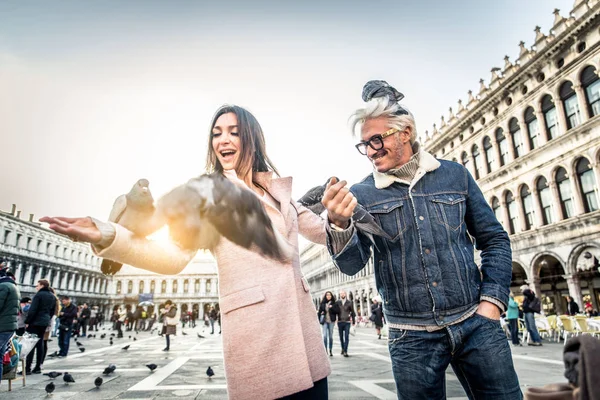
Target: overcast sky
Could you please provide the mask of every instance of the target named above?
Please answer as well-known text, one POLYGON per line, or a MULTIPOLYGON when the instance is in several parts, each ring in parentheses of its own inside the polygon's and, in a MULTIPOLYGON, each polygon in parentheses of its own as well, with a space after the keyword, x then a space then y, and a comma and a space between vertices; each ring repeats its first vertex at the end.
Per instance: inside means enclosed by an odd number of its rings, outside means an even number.
POLYGON ((459 98, 465 100, 469 89, 478 92, 480 77, 489 82, 491 67, 504 65, 503 56, 517 57, 519 40, 531 47, 536 24, 547 34, 553 21, 552 9, 559 8, 563 17, 571 10, 574 0, 422 1, 208 1, 9 1, 0 2, 0 209, 7 211, 14 202, 25 215, 91 215, 106 219, 115 197, 127 191, 138 178, 148 178, 155 197, 203 172, 209 121, 215 110, 225 102, 245 106, 256 115, 266 134, 267 151, 282 174, 294 176, 294 198, 333 175, 355 182, 370 173, 371 164, 354 149, 347 123, 349 115, 361 104, 361 88, 368 79, 385 79, 406 95, 405 103, 416 116, 418 133, 430 128, 459 98))

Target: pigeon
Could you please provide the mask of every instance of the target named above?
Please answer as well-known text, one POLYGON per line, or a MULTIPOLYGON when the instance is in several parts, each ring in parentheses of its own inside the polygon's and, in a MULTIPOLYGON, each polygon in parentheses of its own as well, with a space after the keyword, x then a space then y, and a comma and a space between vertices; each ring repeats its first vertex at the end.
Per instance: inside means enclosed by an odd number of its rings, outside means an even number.
POLYGON ((214 249, 221 236, 240 246, 254 251, 270 259, 283 260, 290 258, 290 246, 273 225, 259 198, 249 190, 241 188, 219 173, 215 173, 191 179, 185 184, 177 187, 159 199, 157 206, 158 212, 169 226, 171 238, 185 250, 214 249))
POLYGON ((48 373, 44 373, 43 375, 50 377, 52 379, 54 379, 62 375, 62 373, 60 372, 52 371, 48 373))
MULTIPOLYGON (((155 232, 163 225, 155 211, 154 200, 150 191, 148 179, 139 179, 134 185, 129 193, 119 196, 115 201, 109 216, 109 221, 116 223, 124 227, 139 236, 145 237, 155 232)), ((101 262, 101 271, 106 275, 113 275, 121 269, 123 264, 106 259, 101 262)))
POLYGON ((182 330, 182 335, 187 335, 187 333, 186 332, 182 330))
POLYGON ((85 352, 86 349, 83 347, 78 347, 78 348, 81 353, 85 352))
POLYGON ((102 339, 104 339, 106 336, 106 334, 103 334, 99 337, 102 339))
POLYGON ((209 379, 213 376, 215 375, 213 369, 209 366, 206 372, 206 376, 207 375, 209 379))
MULTIPOLYGON (((373 216, 368 212, 359 204, 357 204, 351 217, 357 230, 364 234, 366 236, 375 244, 373 235, 382 237, 388 240, 392 239, 379 225, 373 216)), ((328 181, 324 185, 318 186, 311 189, 301 198, 297 202, 309 209, 316 214, 319 215, 325 210, 322 200, 328 181)), ((333 177, 331 179, 337 182, 339 178, 333 177)))
POLYGON ((112 364, 108 364, 110 365, 104 369, 103 373, 104 375, 108 375, 112 373, 116 370, 116 365, 112 364))
POLYGON ((206 337, 203 336, 198 333, 197 334, 198 338, 202 339, 206 337))
POLYGON ((71 374, 70 374, 67 372, 65 372, 63 378, 65 384, 74 383, 75 383, 75 381, 71 374))
POLYGON ((52 382, 51 382, 46 385, 45 390, 47 394, 47 395, 51 395, 55 389, 55 384, 52 382))
POLYGON ((154 371, 157 367, 157 365, 155 364, 147 364, 146 367, 150 369, 151 372, 155 372, 154 371))
POLYGON ((127 338, 131 339, 133 337, 131 335, 127 338))
POLYGON ((113 337, 115 336, 115 333, 111 333, 110 336, 113 337))
POLYGON ((94 381, 94 383, 96 387, 96 388, 100 388, 101 384, 102 386, 103 380, 101 377, 97 377, 94 381))
POLYGON ((128 346, 125 346, 121 349, 127 351, 129 349, 130 345, 126 345, 128 346))
POLYGON ((81 342, 77 341, 75 342, 78 347, 82 347, 83 345, 81 342))
POLYGON ((136 341, 138 339, 135 337, 134 336, 133 341, 136 341))

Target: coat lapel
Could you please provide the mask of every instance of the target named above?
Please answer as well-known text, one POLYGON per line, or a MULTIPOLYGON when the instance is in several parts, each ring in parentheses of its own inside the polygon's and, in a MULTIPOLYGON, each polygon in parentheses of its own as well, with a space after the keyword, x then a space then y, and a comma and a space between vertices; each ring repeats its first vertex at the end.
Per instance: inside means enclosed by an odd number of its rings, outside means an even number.
MULTIPOLYGON (((288 215, 291 198, 292 177, 276 178, 272 180, 272 172, 255 172, 255 181, 265 188, 273 198, 279 202, 281 208, 278 210, 285 221, 286 229, 288 232, 292 221, 288 217, 288 215)), ((267 206, 271 205, 263 201, 267 206)))

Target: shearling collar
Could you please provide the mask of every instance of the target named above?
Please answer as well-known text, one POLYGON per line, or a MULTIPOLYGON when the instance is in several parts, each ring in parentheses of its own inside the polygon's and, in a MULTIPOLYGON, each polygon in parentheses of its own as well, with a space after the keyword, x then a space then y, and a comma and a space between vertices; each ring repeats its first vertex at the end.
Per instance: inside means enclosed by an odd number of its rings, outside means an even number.
MULTIPOLYGON (((419 156, 419 167, 412 181, 409 186, 412 188, 425 173, 433 171, 438 168, 441 164, 434 156, 422 149, 421 148, 419 156)), ((376 189, 382 189, 387 188, 395 182, 406 183, 397 177, 393 175, 378 172, 374 169, 373 173, 376 189)))

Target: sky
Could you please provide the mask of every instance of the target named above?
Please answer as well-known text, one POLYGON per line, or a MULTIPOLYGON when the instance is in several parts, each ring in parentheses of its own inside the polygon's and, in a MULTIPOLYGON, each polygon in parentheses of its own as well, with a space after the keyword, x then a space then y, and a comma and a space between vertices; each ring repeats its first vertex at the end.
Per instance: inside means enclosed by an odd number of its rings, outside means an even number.
POLYGON ((126 1, 4 1, 0 2, 0 210, 8 211, 14 202, 24 215, 92 216, 106 220, 116 196, 128 191, 138 178, 147 178, 155 198, 203 172, 210 119, 217 108, 227 102, 248 108, 257 118, 265 132, 268 154, 283 176, 294 176, 294 199, 335 175, 354 184, 372 171, 369 161, 357 152, 347 123, 351 113, 361 105, 361 88, 368 79, 385 79, 405 95, 404 103, 414 114, 420 136, 461 100, 466 101, 468 89, 478 92, 480 77, 489 82, 491 67, 503 67, 505 54, 513 61, 518 57, 520 40, 532 47, 536 24, 547 34, 552 26, 554 7, 567 16, 575 0, 353 1, 126 1))

